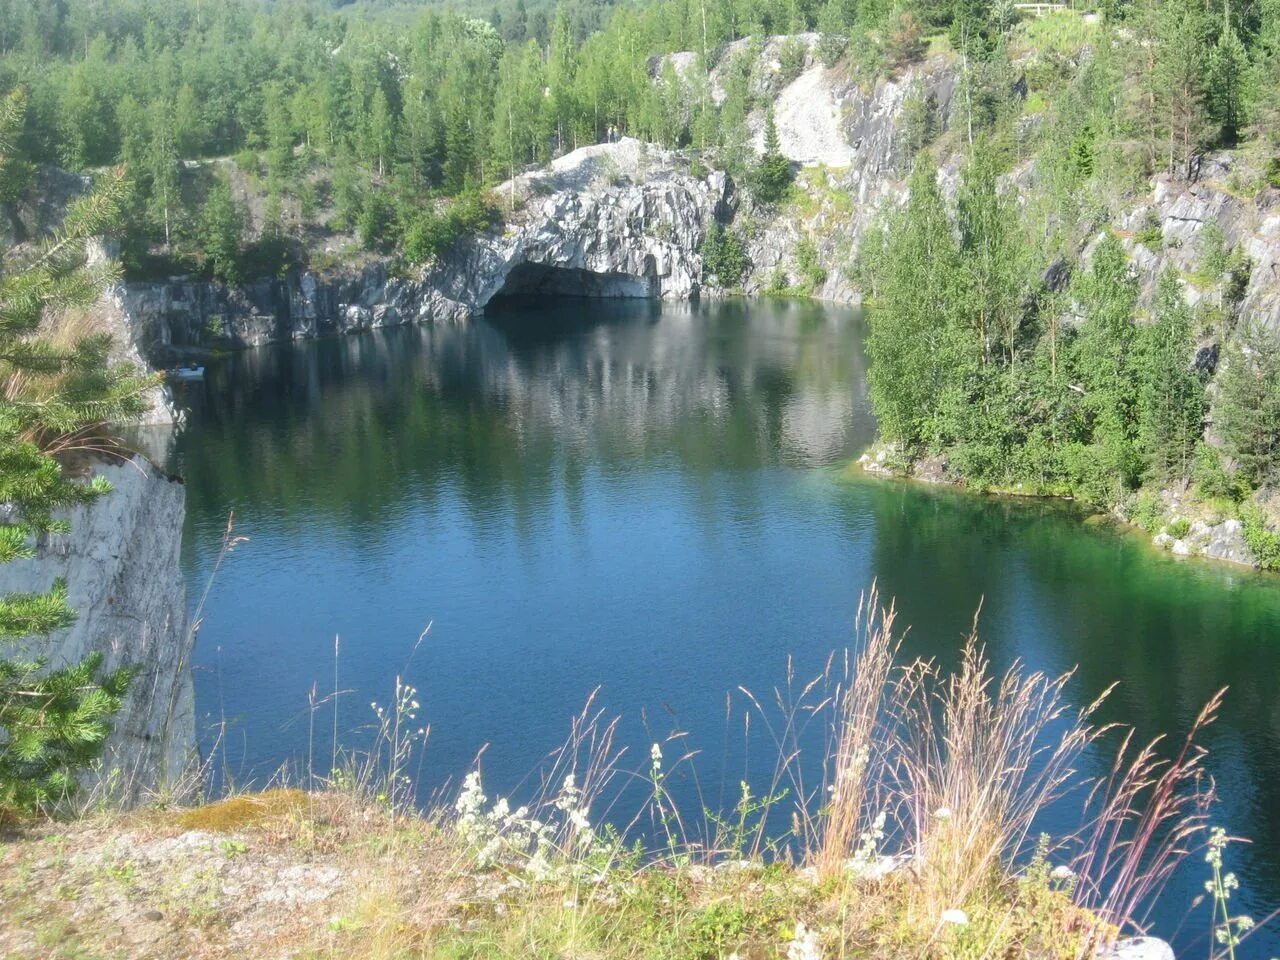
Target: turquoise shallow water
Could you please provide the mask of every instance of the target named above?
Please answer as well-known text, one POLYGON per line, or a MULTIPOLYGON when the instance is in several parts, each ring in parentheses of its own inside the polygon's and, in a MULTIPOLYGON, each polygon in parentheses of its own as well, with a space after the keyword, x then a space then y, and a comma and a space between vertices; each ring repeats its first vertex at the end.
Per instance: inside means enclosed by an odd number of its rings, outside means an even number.
MULTIPOLYGON (((508 306, 471 325, 407 329, 241 353, 211 368, 207 382, 189 389, 192 418, 174 456, 188 483, 189 517, 184 560, 194 602, 212 568, 229 511, 247 541, 228 559, 211 591, 197 653, 197 705, 207 726, 226 721, 218 769, 240 779, 264 777, 282 762, 329 755, 324 733, 309 733, 308 693, 332 690, 334 635, 341 635, 339 725, 357 742, 372 699, 385 700, 398 673, 418 687, 432 731, 422 779, 427 790, 464 771, 482 747, 489 792, 507 792, 566 734, 569 719, 597 687, 639 769, 652 738, 680 729, 701 755, 676 780, 692 809, 733 799, 740 776, 766 776, 769 750, 759 727, 745 735, 738 685, 763 693, 786 680, 789 655, 799 677, 817 673, 830 653, 848 643, 860 594, 874 581, 897 602, 908 651, 953 661, 980 602, 982 635, 997 666, 1019 658, 1050 672, 1080 666, 1073 690, 1082 701, 1119 679, 1104 718, 1177 735, 1218 687, 1232 687, 1221 719, 1206 739, 1222 799, 1217 820, 1255 843, 1230 851, 1243 885, 1239 908, 1265 916, 1280 900, 1280 579, 1155 553, 1139 537, 1083 522, 1064 505, 1001 500, 846 475, 842 468, 874 435, 866 400, 861 320, 854 312, 809 304, 733 302, 700 306, 588 301, 508 306)), ((1198 862, 1179 877, 1152 920, 1187 949, 1205 950, 1206 913, 1182 919, 1203 878, 1198 862)), ((1242 956, 1271 956, 1280 946, 1270 931, 1250 941, 1242 956)))

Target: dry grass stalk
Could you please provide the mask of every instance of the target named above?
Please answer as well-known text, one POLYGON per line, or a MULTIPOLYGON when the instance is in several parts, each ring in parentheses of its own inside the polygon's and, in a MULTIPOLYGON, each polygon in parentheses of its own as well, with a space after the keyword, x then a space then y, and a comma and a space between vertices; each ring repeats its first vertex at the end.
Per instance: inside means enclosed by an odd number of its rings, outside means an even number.
POLYGON ((1016 894, 1016 864, 1031 852, 1037 818, 1076 790, 1086 794, 1083 828, 1057 845, 1076 875, 1062 918, 1078 932, 1082 918, 1097 918, 1084 940, 1095 945, 1124 929, 1142 929, 1147 909, 1206 826, 1205 813, 1211 795, 1201 769, 1204 751, 1194 743, 1219 711, 1221 693, 1205 707, 1174 759, 1161 759, 1158 739, 1130 759, 1132 735, 1124 736, 1110 776, 1097 783, 1078 773, 1079 758, 1116 727, 1094 721, 1112 688, 1082 708, 1072 707, 1066 692, 1075 671, 1052 676, 1017 663, 996 676, 977 636, 976 623, 953 672, 925 659, 895 667, 894 609, 883 606, 874 590, 860 604, 858 654, 828 668, 792 697, 793 681, 775 695, 775 710, 766 710, 751 692, 743 691, 775 741, 780 759, 772 782, 792 784, 799 801, 793 831, 807 862, 824 878, 860 879, 884 868, 882 843, 893 847, 892 863, 911 862, 913 877, 901 906, 907 922, 929 943, 944 935, 942 915, 951 909, 990 911, 1016 894), (822 793, 805 788, 801 744, 806 726, 819 714, 831 716, 822 793))
POLYGON ((822 879, 843 872, 849 858, 856 855, 861 838, 873 835, 879 814, 888 742, 884 714, 892 673, 901 640, 894 638, 895 609, 882 607, 876 586, 861 598, 855 622, 860 644, 852 669, 847 658, 843 678, 832 699, 831 708, 835 716, 825 787, 826 816, 821 818, 817 846, 810 856, 822 879))
POLYGON ((1076 759, 1106 730, 1089 722, 1107 694, 1082 709, 1073 712, 1063 694, 1072 673, 1051 677, 1016 663, 997 679, 974 632, 967 641, 959 669, 943 676, 934 664, 917 662, 903 672, 893 697, 898 712, 897 787, 909 818, 905 824, 913 858, 922 865, 920 891, 923 914, 934 922, 946 909, 958 908, 998 886, 1007 873, 1006 866, 1026 848, 1036 816, 1060 798, 1076 779, 1076 759))
POLYGON ((1096 782, 1085 804, 1086 822, 1079 835, 1080 850, 1071 865, 1079 878, 1074 900, 1100 921, 1090 940, 1106 940, 1116 928, 1144 929, 1151 906, 1181 861, 1196 848, 1208 825, 1209 809, 1215 798, 1213 784, 1202 768, 1207 752, 1196 740, 1217 717, 1226 692, 1223 688, 1203 707, 1173 759, 1162 758, 1158 752, 1164 738, 1158 737, 1133 754, 1133 731, 1124 737, 1108 776, 1096 782))

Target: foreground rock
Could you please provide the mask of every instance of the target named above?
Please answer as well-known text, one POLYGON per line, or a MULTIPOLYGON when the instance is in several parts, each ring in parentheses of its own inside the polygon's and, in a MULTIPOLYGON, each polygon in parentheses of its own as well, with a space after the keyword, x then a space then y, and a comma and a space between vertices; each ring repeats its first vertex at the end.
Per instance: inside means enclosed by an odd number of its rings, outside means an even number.
POLYGON ((78 508, 70 513, 71 533, 42 541, 36 557, 0 565, 0 593, 47 591, 59 576, 68 580, 69 604, 78 614, 75 624, 44 641, 32 639, 18 645, 12 656, 46 657, 51 667, 73 664, 94 653, 102 653, 106 670, 128 665, 138 670, 106 746, 104 769, 95 784, 107 798, 130 806, 154 791, 179 787, 196 752, 193 686, 190 665, 193 638, 187 627, 186 594, 179 563, 186 494, 181 483, 162 475, 139 458, 125 463, 94 467, 113 484, 113 492, 90 507, 78 508))
POLYGON ((1174 952, 1168 943, 1160 939, 1152 937, 1139 937, 1120 940, 1100 956, 1100 960, 1175 960, 1174 952))
MULTIPOLYGON (((1081 916, 1068 897, 1045 890, 1032 909, 1017 898, 934 915, 921 908, 912 879, 898 874, 858 878, 855 888, 816 882, 790 867, 747 861, 632 864, 628 858, 610 865, 604 858, 529 858, 528 851, 491 863, 461 838, 456 821, 417 818, 347 794, 275 790, 191 809, 35 824, 11 831, 0 849, 0 954, 14 960, 77 956, 215 960, 314 957, 591 957, 600 960, 634 960, 639 957, 823 960, 852 955, 874 960, 963 954, 978 932, 987 955, 1016 960, 1095 955, 1077 933, 1081 916)), ((1134 952, 1133 942, 1122 942, 1113 953, 1097 953, 1112 960, 1169 960, 1169 954, 1134 952)))

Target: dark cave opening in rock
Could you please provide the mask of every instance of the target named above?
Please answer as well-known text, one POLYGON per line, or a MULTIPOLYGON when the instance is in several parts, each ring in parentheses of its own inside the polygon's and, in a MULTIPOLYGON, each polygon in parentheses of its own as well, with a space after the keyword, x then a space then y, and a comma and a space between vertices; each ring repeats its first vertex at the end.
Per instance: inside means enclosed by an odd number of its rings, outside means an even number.
POLYGON ((527 301, 546 297, 599 299, 606 298, 631 299, 646 299, 658 296, 657 277, 609 272, 597 272, 537 263, 526 262, 518 265, 509 272, 502 287, 489 302, 498 307, 502 301, 527 301))

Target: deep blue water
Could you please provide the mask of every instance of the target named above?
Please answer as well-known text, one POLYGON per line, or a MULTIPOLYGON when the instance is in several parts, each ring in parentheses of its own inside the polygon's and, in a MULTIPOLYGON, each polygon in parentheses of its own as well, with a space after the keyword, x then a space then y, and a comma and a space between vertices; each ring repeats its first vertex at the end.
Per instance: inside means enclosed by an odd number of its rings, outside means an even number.
MULTIPOLYGON (((229 512, 245 542, 227 559, 208 597, 197 653, 197 702, 209 747, 219 728, 218 774, 261 781, 282 763, 328 765, 330 705, 310 717, 307 698, 333 690, 335 635, 343 737, 358 743, 373 699, 386 702, 397 674, 416 686, 432 731, 422 776, 424 791, 463 774, 481 750, 489 793, 509 792, 567 732, 569 719, 598 686, 600 705, 619 717, 631 768, 644 768, 650 742, 681 730, 700 755, 675 776, 691 810, 733 799, 741 775, 767 780, 772 753, 760 723, 746 736, 739 684, 763 695, 787 679, 788 656, 805 679, 848 642, 860 595, 875 580, 910 628, 905 650, 953 661, 981 601, 981 634, 997 667, 1018 658, 1052 673, 1081 666, 1073 690, 1082 701, 1120 679, 1105 718, 1135 723, 1143 735, 1182 732, 1215 689, 1232 686, 1222 719, 1206 738, 1223 801, 1214 819, 1256 842, 1228 853, 1243 882, 1238 907, 1261 918, 1280 902, 1280 579, 1157 554, 1140 538, 1082 520, 1060 504, 1011 502, 849 475, 843 468, 872 438, 858 315, 814 304, 732 302, 699 306, 585 301, 509 307, 471 325, 416 328, 245 352, 212 366, 207 382, 188 391, 193 415, 175 457, 189 484, 185 563, 194 605, 211 573, 229 512)), ((1204 951, 1207 913, 1182 919, 1205 874, 1190 863, 1155 916, 1157 932, 1204 951)), ((1248 942, 1241 956, 1270 956, 1280 945, 1270 930, 1248 942)))

